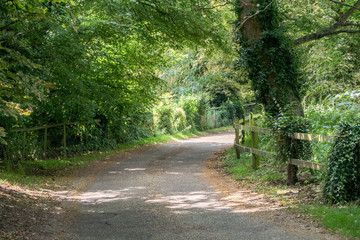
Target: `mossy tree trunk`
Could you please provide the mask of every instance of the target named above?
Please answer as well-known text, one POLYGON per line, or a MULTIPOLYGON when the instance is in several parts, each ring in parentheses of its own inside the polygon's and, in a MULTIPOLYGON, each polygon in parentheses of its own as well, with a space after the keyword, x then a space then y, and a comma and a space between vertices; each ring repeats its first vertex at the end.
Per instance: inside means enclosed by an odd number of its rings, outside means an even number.
POLYGON ((292 109, 294 115, 303 116, 303 109, 301 105, 301 86, 302 82, 290 43, 281 28, 275 1, 265 0, 237 0, 235 6, 235 11, 237 15, 236 33, 237 41, 240 46, 240 59, 246 66, 249 71, 249 76, 258 101, 263 104, 267 112, 276 115, 288 105, 292 109))
MULTIPOLYGON (((279 114, 287 114, 299 116, 304 116, 301 100, 302 96, 301 89, 302 81, 295 56, 292 51, 292 47, 289 40, 281 29, 279 16, 275 1, 267 0, 237 0, 235 6, 235 11, 237 15, 236 34, 236 39, 239 46, 240 62, 247 68, 252 85, 257 101, 263 104, 266 112, 274 116, 279 116, 279 114)), ((288 183, 291 185, 296 184, 298 167, 290 164, 288 166, 288 183)))

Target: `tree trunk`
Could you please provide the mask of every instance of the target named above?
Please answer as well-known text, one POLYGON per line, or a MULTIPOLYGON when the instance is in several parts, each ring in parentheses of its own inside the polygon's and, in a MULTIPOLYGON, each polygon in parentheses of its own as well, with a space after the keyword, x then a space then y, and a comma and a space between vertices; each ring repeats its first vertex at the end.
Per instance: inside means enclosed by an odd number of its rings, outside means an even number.
MULTIPOLYGON (((243 62, 249 72, 249 76, 257 101, 263 104, 266 112, 273 116, 288 115, 304 116, 301 100, 302 96, 301 91, 303 82, 301 78, 296 60, 291 50, 292 48, 290 41, 285 35, 280 26, 280 20, 275 1, 271 0, 237 0, 235 12, 237 13, 237 41, 240 46, 239 53, 241 57, 240 62, 243 62)), ((294 185, 297 181, 297 175, 298 167, 294 165, 288 164, 288 185, 294 185)), ((290 149, 291 145, 285 148, 290 149)), ((288 141, 290 145, 292 141, 288 141)))
POLYGON ((301 105, 301 87, 302 81, 296 63, 295 59, 291 51, 290 43, 281 30, 279 18, 277 12, 276 6, 274 1, 264 0, 238 0, 236 6, 235 12, 237 13, 237 40, 241 47, 241 55, 249 71, 249 76, 258 101, 264 105, 266 111, 273 115, 277 115, 286 108, 290 108, 294 115, 303 116, 303 109, 301 105))

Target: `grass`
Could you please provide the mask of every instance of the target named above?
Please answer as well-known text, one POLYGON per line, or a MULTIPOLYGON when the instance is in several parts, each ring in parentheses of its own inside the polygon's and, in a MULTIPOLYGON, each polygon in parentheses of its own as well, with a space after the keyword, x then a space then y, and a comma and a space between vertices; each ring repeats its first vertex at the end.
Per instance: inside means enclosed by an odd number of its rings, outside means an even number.
POLYGON ((7 184, 18 185, 33 188, 55 183, 55 176, 62 175, 75 168, 88 165, 92 162, 98 161, 106 157, 120 153, 124 151, 138 148, 146 145, 160 143, 164 143, 176 140, 180 140, 203 135, 210 133, 224 131, 232 129, 232 126, 227 126, 206 131, 202 131, 178 133, 171 135, 161 135, 130 142, 118 145, 116 149, 103 151, 91 152, 84 154, 62 159, 52 159, 23 162, 19 165, 17 171, 7 171, 4 169, 0 169, 0 184, 7 184))
POLYGON ((347 235, 354 238, 356 237, 360 239, 360 207, 354 204, 350 204, 345 206, 331 206, 325 205, 307 206, 303 206, 301 209, 305 211, 306 213, 310 213, 313 217, 321 221, 324 226, 342 234, 347 235))
MULTIPOLYGON (((277 166, 272 164, 269 160, 261 159, 261 164, 260 169, 256 171, 252 169, 252 163, 251 154, 245 153, 241 153, 241 159, 236 159, 235 148, 230 148, 225 153, 223 160, 223 165, 226 172, 244 186, 258 192, 265 193, 272 196, 276 200, 282 204, 292 207, 302 213, 310 214, 314 218, 318 220, 323 226, 330 229, 335 232, 346 235, 351 238, 356 238, 360 239, 360 208, 359 204, 351 204, 340 206, 333 206, 325 205, 313 197, 315 196, 307 196, 306 193, 309 188, 313 188, 316 186, 309 182, 305 181, 294 188, 302 189, 301 190, 296 198, 287 198, 285 194, 292 190, 292 189, 286 185, 286 173, 277 166), (306 196, 309 200, 304 200, 306 196), (305 201, 307 205, 303 205, 305 201), (300 194, 306 194, 303 196, 300 194)), ((320 193, 317 192, 317 198, 321 198, 320 193)))
MULTIPOLYGON (((235 148, 230 148, 226 151, 223 163, 225 169, 227 173, 231 175, 234 179, 238 181, 243 185, 247 187, 264 193, 269 194, 276 196, 278 193, 282 192, 287 188, 285 180, 286 175, 283 171, 279 171, 279 169, 274 167, 269 161, 262 158, 260 160, 261 164, 259 170, 252 170, 252 157, 250 153, 241 153, 240 159, 236 159, 235 148)), ((244 145, 248 145, 249 142, 247 138, 244 145)))

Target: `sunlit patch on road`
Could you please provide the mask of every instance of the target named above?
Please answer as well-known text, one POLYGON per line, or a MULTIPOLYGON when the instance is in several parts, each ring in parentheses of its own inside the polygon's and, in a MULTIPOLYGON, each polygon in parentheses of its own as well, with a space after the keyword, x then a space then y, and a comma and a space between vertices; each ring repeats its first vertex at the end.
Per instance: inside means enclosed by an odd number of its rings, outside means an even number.
MULTIPOLYGON (((200 191, 198 192, 188 192, 178 193, 174 195, 164 196, 146 201, 147 203, 160 204, 165 204, 166 208, 173 209, 182 210, 197 209, 207 211, 219 211, 227 209, 228 210, 232 210, 233 205, 223 201, 219 201, 215 192, 200 191)), ((184 214, 184 212, 181 213, 184 214)))
POLYGON ((142 190, 146 188, 144 187, 130 187, 125 189, 117 190, 109 190, 93 191, 84 193, 77 197, 77 200, 82 203, 94 204, 109 203, 107 202, 121 201, 128 200, 134 198, 135 191, 133 190, 142 190))
POLYGON ((125 168, 124 171, 144 171, 147 169, 145 168, 125 168))

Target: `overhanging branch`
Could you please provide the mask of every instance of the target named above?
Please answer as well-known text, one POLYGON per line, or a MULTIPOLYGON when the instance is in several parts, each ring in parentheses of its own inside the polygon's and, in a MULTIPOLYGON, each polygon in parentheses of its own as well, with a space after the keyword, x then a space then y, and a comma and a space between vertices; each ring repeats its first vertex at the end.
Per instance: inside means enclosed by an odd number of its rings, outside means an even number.
MULTIPOLYGON (((294 42, 295 45, 300 45, 307 42, 314 40, 317 40, 327 36, 334 35, 341 33, 359 33, 360 31, 360 30, 352 29, 340 29, 340 28, 349 26, 358 27, 359 27, 359 24, 355 23, 348 22, 348 18, 357 10, 360 10, 360 0, 359 0, 353 5, 349 5, 351 8, 340 17, 337 22, 327 28, 318 31, 318 32, 310 34, 300 38, 296 39, 294 42)), ((329 0, 336 3, 341 3, 333 0, 329 0)))
POLYGON ((294 42, 295 45, 300 45, 307 42, 320 39, 324 37, 338 34, 343 33, 347 33, 351 34, 360 33, 360 28, 359 30, 343 29, 339 29, 341 30, 329 31, 322 31, 308 35, 305 36, 297 39, 294 42))
POLYGON ((339 4, 343 6, 345 6, 357 9, 358 10, 360 10, 360 8, 350 5, 345 3, 332 0, 328 0, 334 3, 339 4))

